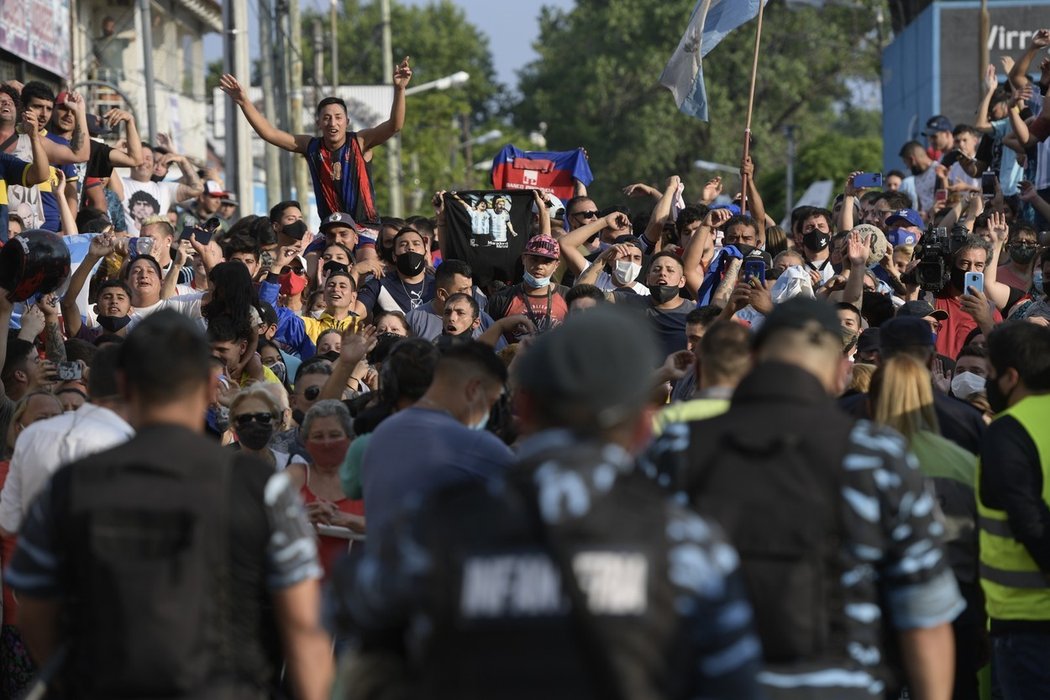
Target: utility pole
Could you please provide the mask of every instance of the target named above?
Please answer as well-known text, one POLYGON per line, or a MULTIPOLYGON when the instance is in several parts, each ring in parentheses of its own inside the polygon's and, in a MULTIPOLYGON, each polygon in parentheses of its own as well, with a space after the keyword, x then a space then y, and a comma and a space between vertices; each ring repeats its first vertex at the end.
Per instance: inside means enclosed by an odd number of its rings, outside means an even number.
MULTIPOLYGON (((259 23, 261 82, 263 89, 263 110, 267 120, 274 124, 278 123, 275 106, 274 91, 268 87, 281 84, 275 79, 274 60, 274 14, 271 0, 259 0, 261 19, 259 23)), ((271 206, 282 200, 280 176, 280 149, 264 141, 267 205, 271 206)))
MULTIPOLYGON (((302 41, 300 6, 299 0, 289 0, 289 9, 288 14, 290 45, 290 106, 291 112, 290 119, 291 133, 297 135, 303 133, 303 99, 302 76, 303 71, 301 47, 302 41)), ((293 159, 294 179, 297 199, 300 203, 304 218, 309 218, 307 175, 305 160, 299 156, 293 159)))
POLYGON ((338 9, 337 0, 331 0, 330 13, 330 48, 332 71, 332 94, 336 96, 339 85, 338 72, 338 9))
MULTIPOLYGON (((402 179, 401 168, 401 138, 398 134, 387 143, 388 170, 389 180, 390 215, 396 217, 403 217, 404 209, 401 183, 402 179)), ((393 66, 390 0, 381 0, 382 44, 384 80, 385 84, 393 85, 393 66)))
POLYGON ((141 33, 143 44, 143 60, 146 95, 146 101, 148 137, 151 142, 155 141, 157 133, 157 126, 153 59, 151 0, 138 0, 138 5, 140 16, 141 33))
POLYGON ((473 167, 474 163, 473 156, 473 145, 471 131, 470 115, 466 113, 460 114, 461 141, 461 145, 464 154, 465 170, 463 183, 464 189, 471 189, 472 185, 473 167))
POLYGON ((312 22, 313 68, 313 101, 315 105, 322 99, 321 94, 321 87, 324 83, 324 54, 322 21, 319 17, 315 17, 312 22))
MULTIPOLYGON (((227 187, 236 192, 243 211, 253 211, 252 166, 249 135, 246 126, 240 118, 237 110, 228 105, 226 112, 225 169, 227 187)), ((224 69, 234 76, 249 76, 250 70, 247 36, 248 21, 247 14, 247 4, 243 2, 229 2, 223 4, 224 33, 224 69)))
MULTIPOLYGON (((288 0, 275 0, 274 25, 276 29, 276 54, 275 75, 278 85, 278 91, 276 109, 279 119, 280 129, 289 130, 291 121, 289 106, 290 98, 290 82, 288 65, 289 45, 287 25, 288 0)), ((293 165, 292 154, 280 148, 279 156, 280 166, 279 170, 281 195, 271 205, 290 196, 292 191, 293 179, 292 175, 293 165)))

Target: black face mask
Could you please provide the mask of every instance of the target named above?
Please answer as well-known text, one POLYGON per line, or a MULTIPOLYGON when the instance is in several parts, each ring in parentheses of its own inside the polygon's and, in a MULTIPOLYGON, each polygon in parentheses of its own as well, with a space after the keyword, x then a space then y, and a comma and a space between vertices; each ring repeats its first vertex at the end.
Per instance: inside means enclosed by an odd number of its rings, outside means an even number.
POLYGON ((989 378, 986 382, 985 390, 990 409, 997 414, 1008 408, 1008 403, 1009 397, 1002 392, 997 379, 993 379, 989 378))
POLYGON ((830 234, 814 229, 803 234, 803 243, 806 248, 813 251, 820 252, 827 248, 830 242, 830 234))
POLYGON ((1038 249, 1034 247, 1011 247, 1009 250, 1009 255, 1012 261, 1021 265, 1025 265, 1031 262, 1038 252, 1038 249))
POLYGON ((307 226, 305 222, 301 220, 285 225, 282 229, 282 234, 287 237, 297 240, 302 240, 307 231, 307 226))
POLYGON ((413 277, 419 274, 424 270, 426 263, 425 256, 419 253, 413 252, 406 252, 399 255, 395 262, 398 272, 407 277, 413 277))
POLYGON ((669 302, 679 295, 680 289, 678 286, 664 285, 647 285, 652 298, 657 305, 669 302))
POLYGON ((292 411, 292 418, 296 425, 301 426, 303 421, 305 417, 305 412, 297 408, 292 411))
POLYGON ((753 246, 746 244, 740 243, 736 243, 732 246, 736 247, 745 258, 749 257, 757 248, 753 246))
POLYGON ((956 290, 967 294, 965 287, 965 279, 966 271, 956 267, 952 267, 951 271, 950 284, 956 290))
POLYGON ((131 316, 112 316, 100 315, 96 317, 100 326, 109 333, 115 333, 123 329, 130 323, 131 316))
POLYGON ((239 443, 245 448, 250 450, 257 451, 263 449, 268 444, 274 433, 274 424, 266 425, 253 421, 245 425, 237 427, 236 432, 239 443))

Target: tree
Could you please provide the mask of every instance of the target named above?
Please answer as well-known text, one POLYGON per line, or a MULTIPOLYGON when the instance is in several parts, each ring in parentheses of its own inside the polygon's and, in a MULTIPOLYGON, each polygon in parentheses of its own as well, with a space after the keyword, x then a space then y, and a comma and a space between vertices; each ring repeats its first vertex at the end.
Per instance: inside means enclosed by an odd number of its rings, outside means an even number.
MULTIPOLYGON (((655 4, 646 0, 581 0, 568 12, 545 8, 541 15, 540 57, 523 72, 519 88, 523 97, 513 110, 515 123, 525 130, 544 120, 549 124, 547 136, 553 148, 587 147, 596 180, 591 190, 602 203, 610 203, 622 186, 637 179, 660 184, 668 174, 680 174, 694 196, 706 178, 692 168, 696 159, 735 164, 740 162, 755 28, 754 20, 731 32, 705 60, 703 68, 709 103, 710 123, 704 123, 679 113, 669 92, 657 80, 687 24, 694 0, 669 0, 655 4)), ((791 121, 810 136, 800 153, 832 131, 850 95, 847 79, 873 79, 879 70, 874 11, 826 5, 819 9, 785 5, 784 0, 772 0, 766 7, 753 125, 753 157, 758 165, 768 164, 770 170, 784 163, 783 125, 791 121)))
MULTIPOLYGON (((402 132, 402 165, 407 211, 427 212, 431 194, 440 189, 466 185, 470 182, 462 158, 462 118, 466 116, 476 133, 491 129, 504 106, 500 100, 506 89, 497 82, 487 38, 466 19, 465 12, 448 0, 422 6, 408 6, 391 2, 392 45, 395 63, 405 56, 411 56, 414 76, 411 84, 417 85, 464 70, 471 75, 467 84, 447 90, 433 90, 408 97, 406 124, 402 132), (421 199, 419 208, 412 205, 421 199)), ((379 84, 387 81, 382 71, 380 6, 378 2, 363 3, 358 0, 344 0, 337 28, 339 40, 339 78, 341 84, 379 84)), ((389 211, 385 146, 376 151, 373 161, 373 175, 380 211, 389 211)), ((303 14, 303 85, 313 86, 313 47, 309 39, 315 12, 303 14)), ((493 154, 500 144, 490 144, 474 154, 476 159, 493 154)), ((330 84, 330 62, 325 62, 325 85, 330 84)), ((328 28, 328 15, 320 16, 328 28)), ((476 175, 472 183, 482 184, 476 175)))

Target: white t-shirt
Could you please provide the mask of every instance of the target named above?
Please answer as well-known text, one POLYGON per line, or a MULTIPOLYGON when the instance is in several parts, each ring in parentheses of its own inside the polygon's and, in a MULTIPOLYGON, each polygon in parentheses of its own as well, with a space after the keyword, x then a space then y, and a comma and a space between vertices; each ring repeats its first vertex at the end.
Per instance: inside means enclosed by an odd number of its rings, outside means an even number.
POLYGON ((121 177, 125 197, 122 203, 124 210, 129 235, 135 236, 139 234, 141 221, 151 216, 166 214, 177 197, 179 182, 142 182, 128 178, 121 177), (137 218, 135 212, 139 212, 137 218))

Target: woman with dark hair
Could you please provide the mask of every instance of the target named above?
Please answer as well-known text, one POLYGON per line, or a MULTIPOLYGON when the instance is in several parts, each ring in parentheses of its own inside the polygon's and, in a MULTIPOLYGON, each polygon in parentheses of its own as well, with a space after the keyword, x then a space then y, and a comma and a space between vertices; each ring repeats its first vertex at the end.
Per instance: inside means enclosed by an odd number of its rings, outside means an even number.
POLYGON ((258 294, 247 267, 239 262, 225 262, 214 266, 209 274, 209 291, 205 293, 201 301, 200 315, 205 320, 221 315, 227 315, 232 318, 237 328, 256 328, 261 322, 255 309, 259 304, 258 294))

